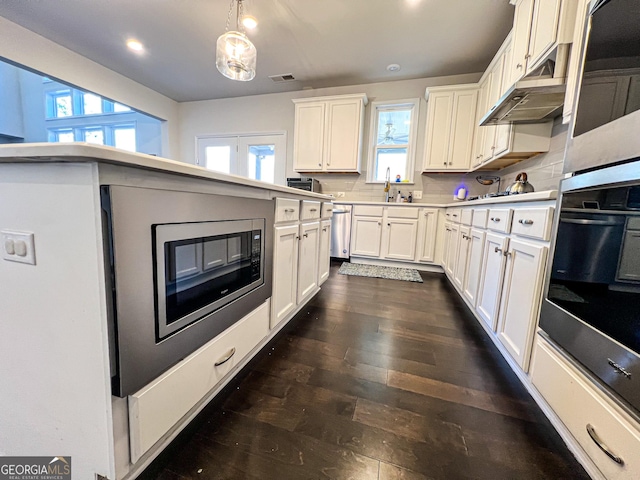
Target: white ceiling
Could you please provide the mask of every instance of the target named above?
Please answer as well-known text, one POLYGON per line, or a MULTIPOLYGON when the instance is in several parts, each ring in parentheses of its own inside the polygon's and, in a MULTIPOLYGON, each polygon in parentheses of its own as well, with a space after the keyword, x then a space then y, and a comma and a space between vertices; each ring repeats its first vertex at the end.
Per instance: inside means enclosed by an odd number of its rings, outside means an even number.
POLYGON ((247 33, 258 51, 257 76, 250 82, 239 82, 226 79, 215 69, 215 41, 224 32, 230 1, 224 0, 0 0, 0 15, 177 101, 189 101, 299 90, 305 87, 316 88, 480 72, 484 70, 511 28, 514 8, 505 0, 245 0, 245 11, 259 19, 258 29, 247 33), (124 46, 130 36, 139 39, 146 47, 144 55, 135 55, 124 46), (267 76, 292 73, 297 81, 277 84, 267 76), (396 62, 402 66, 400 72, 390 73, 385 67, 396 62))

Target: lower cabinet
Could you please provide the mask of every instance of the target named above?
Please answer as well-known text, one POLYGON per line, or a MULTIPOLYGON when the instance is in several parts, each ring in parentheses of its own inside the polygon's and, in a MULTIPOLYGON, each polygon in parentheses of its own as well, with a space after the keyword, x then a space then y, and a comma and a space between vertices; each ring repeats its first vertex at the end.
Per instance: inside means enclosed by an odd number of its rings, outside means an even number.
POLYGON ((299 251, 297 298, 297 304, 301 303, 304 299, 316 291, 318 284, 318 270, 319 258, 318 249, 320 233, 320 222, 314 221, 315 222, 303 223, 300 226, 300 233, 299 238, 300 242, 299 251))
POLYGON ((292 225, 280 226, 275 226, 274 245, 273 278, 272 291, 272 306, 271 329, 283 320, 294 310, 297 305, 298 264, 299 234, 300 228, 298 224, 292 225))
POLYGON ((445 271, 452 277, 453 277, 457 262, 458 257, 459 239, 460 225, 456 223, 451 223, 449 226, 449 231, 446 230, 445 239, 449 244, 446 253, 446 264, 445 271))
POLYGON ((634 480, 640 478, 640 433, 637 422, 632 419, 608 398, 550 344, 538 336, 531 367, 531 382, 562 421, 573 437, 595 464, 606 479, 613 480, 634 480))
POLYGON ((382 258, 391 259, 413 261, 415 258, 415 250, 417 238, 418 223, 418 219, 411 219, 387 218, 382 245, 382 258))
POLYGON ((468 263, 468 257, 470 245, 470 228, 465 226, 460 226, 459 229, 457 244, 458 244, 458 249, 453 278, 454 283, 460 288, 462 288, 466 278, 468 263))
POLYGON ((483 255, 485 246, 485 240, 486 234, 483 230, 472 228, 470 234, 467 274, 463 286, 463 294, 474 308, 476 307, 480 282, 480 277, 482 270, 483 255))
POLYGON ((482 319, 492 331, 496 331, 498 311, 502 292, 503 277, 506 258, 504 254, 508 246, 509 238, 504 236, 491 233, 487 233, 485 240, 482 273, 481 271, 480 292, 478 296, 477 312, 482 319))
POLYGON ((527 371, 533 341, 533 337, 539 314, 540 294, 542 288, 547 255, 547 247, 523 242, 516 239, 512 239, 506 252, 506 268, 502 290, 502 298, 497 332, 499 340, 524 371, 527 371))
POLYGON ((381 250, 382 218, 376 217, 354 216, 352 232, 353 238, 351 248, 351 254, 353 255, 379 258, 381 250))
POLYGON ((418 224, 417 248, 418 250, 417 259, 419 262, 432 263, 435 261, 435 250, 437 234, 438 210, 436 209, 425 208, 420 210, 418 224))
POLYGON ((331 220, 323 220, 320 225, 319 244, 318 286, 322 285, 329 277, 330 269, 330 254, 331 232, 331 220))
POLYGON ((162 437, 218 384, 238 366, 241 362, 269 333, 269 301, 233 325, 144 388, 128 397, 131 463, 134 463, 162 437))

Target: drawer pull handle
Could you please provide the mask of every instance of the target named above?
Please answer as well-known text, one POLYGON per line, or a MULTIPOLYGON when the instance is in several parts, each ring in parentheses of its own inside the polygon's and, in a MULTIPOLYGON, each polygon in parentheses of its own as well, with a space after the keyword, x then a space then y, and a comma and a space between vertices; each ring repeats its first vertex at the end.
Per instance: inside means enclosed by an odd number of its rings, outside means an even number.
POLYGON ((495 247, 495 253, 501 253, 504 251, 498 247, 495 247))
POLYGON ((316 208, 312 208, 311 207, 310 212, 314 212, 318 210, 316 208))
POLYGON ((520 219, 519 222, 520 224, 527 225, 531 225, 535 222, 534 221, 529 219, 525 220, 526 219, 520 219))
POLYGON ((500 218, 498 217, 491 217, 491 221, 496 222, 496 223, 500 222, 500 218))
POLYGON ((291 208, 287 208, 289 209, 285 209, 284 212, 287 213, 291 213, 295 212, 295 209, 291 208))
POLYGON ((590 424, 586 424, 586 429, 589 435, 596 445, 608 456, 614 461, 620 465, 624 465, 623 459, 613 453, 609 448, 600 438, 595 431, 594 427, 590 424))
POLYGON ((308 238, 308 233, 306 233, 304 234, 303 235, 304 238, 308 238))
POLYGON ((332 209, 326 209, 327 212, 331 212, 334 210, 332 209))
POLYGON ((220 359, 216 362, 215 362, 214 366, 219 366, 227 362, 234 356, 236 352, 236 348, 234 347, 233 347, 220 359))
POLYGON ((327 227, 324 227, 322 231, 325 232, 327 231, 327 227))
POLYGON ((453 214, 453 217, 457 217, 458 215, 457 214, 453 214))

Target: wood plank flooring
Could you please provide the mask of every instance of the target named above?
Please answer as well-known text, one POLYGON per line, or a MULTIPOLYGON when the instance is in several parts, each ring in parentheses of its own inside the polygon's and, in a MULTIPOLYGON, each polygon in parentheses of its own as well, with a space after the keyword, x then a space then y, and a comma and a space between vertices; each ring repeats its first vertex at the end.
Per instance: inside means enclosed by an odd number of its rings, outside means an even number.
POLYGON ((142 475, 143 479, 175 480, 188 479, 374 479, 381 480, 464 479, 579 479, 588 477, 504 361, 443 275, 422 273, 424 284, 338 275, 339 263, 333 263, 330 277, 319 294, 264 351, 225 389, 142 475))

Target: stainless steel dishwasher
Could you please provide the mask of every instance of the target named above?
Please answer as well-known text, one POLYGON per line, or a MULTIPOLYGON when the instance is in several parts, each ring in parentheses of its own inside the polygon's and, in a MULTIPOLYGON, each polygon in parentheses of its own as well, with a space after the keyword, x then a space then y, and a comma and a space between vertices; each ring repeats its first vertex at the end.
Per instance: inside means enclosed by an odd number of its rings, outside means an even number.
POLYGON ((344 258, 348 259, 350 256, 350 241, 351 233, 352 211, 352 205, 335 205, 333 211, 331 230, 331 241, 330 256, 337 258, 344 258))

